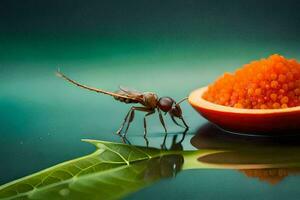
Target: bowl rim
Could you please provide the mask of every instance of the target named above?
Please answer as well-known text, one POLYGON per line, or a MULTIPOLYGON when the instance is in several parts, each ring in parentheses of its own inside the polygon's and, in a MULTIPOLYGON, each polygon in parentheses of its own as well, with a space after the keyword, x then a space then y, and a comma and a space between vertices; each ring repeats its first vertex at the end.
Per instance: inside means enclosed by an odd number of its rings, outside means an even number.
POLYGON ((267 114, 282 113, 299 112, 300 110, 300 106, 292 107, 288 108, 272 109, 249 109, 237 108, 226 106, 221 105, 210 102, 202 98, 203 93, 207 91, 208 87, 209 86, 206 86, 195 90, 191 92, 188 98, 189 103, 193 106, 196 107, 202 108, 219 112, 233 113, 246 114, 262 114, 260 115, 267 114))

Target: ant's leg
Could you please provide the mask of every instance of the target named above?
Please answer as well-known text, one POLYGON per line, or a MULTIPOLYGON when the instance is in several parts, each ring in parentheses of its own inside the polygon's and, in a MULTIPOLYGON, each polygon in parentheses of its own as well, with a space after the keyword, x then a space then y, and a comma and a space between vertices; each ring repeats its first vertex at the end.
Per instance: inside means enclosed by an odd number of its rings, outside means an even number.
POLYGON ((181 140, 177 143, 181 144, 184 140, 187 132, 188 132, 189 128, 190 127, 187 127, 182 134, 182 136, 181 140))
POLYGON ((178 126, 183 127, 183 126, 176 121, 173 115, 170 115, 171 118, 174 123, 178 126))
POLYGON ((136 107, 132 107, 129 117, 127 124, 127 127, 126 128, 123 136, 127 137, 126 136, 127 132, 129 128, 130 124, 133 120, 134 118, 134 116, 135 112, 134 114, 135 108, 136 107))
POLYGON ((149 139, 148 141, 147 137, 144 136, 145 144, 148 149, 149 146, 149 139))
POLYGON ((167 134, 167 131, 163 117, 161 113, 160 109, 158 109, 159 117, 161 123, 164 129, 166 134, 167 134))
POLYGON ((126 138, 126 136, 119 135, 121 139, 122 143, 131 145, 130 141, 126 138))
POLYGON ((189 128, 189 127, 182 116, 180 118, 182 121, 187 131, 189 128))
POLYGON ((167 135, 169 134, 165 134, 163 141, 164 142, 160 145, 162 150, 167 150, 166 143, 167 135))
POLYGON ((144 137, 146 141, 147 146, 148 146, 147 133, 147 128, 146 117, 155 113, 155 110, 151 110, 153 111, 149 111, 146 115, 145 113, 144 120, 144 137))
POLYGON ((145 112, 149 112, 150 110, 148 108, 142 107, 134 107, 134 105, 131 109, 131 111, 129 115, 129 119, 128 120, 126 129, 124 133, 124 136, 126 136, 128 130, 131 122, 133 121, 134 117, 134 111, 136 110, 145 112))
POLYGON ((121 125, 121 126, 116 133, 116 134, 120 135, 122 130, 123 130, 125 124, 129 116, 129 115, 131 112, 133 108, 132 106, 126 115, 122 124, 121 125))

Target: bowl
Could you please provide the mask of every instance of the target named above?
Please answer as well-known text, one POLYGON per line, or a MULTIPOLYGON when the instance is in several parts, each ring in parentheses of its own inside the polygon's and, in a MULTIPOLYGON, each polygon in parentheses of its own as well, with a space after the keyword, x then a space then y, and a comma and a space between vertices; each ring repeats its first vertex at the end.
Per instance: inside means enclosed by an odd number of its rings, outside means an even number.
POLYGON ((192 92, 189 96, 188 101, 197 112, 205 118, 216 125, 222 129, 226 131, 242 134, 265 135, 265 136, 272 135, 287 135, 291 132, 300 134, 300 106, 288 108, 274 109, 248 109, 234 108, 232 107, 219 105, 208 101, 202 98, 203 94, 207 91, 208 87, 203 87, 192 92))

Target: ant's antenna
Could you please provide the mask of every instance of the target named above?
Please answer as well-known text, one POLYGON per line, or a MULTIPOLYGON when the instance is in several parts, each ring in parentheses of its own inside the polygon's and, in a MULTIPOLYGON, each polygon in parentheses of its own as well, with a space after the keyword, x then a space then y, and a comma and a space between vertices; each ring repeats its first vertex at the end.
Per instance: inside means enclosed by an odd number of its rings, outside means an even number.
POLYGON ((188 97, 186 97, 182 99, 177 103, 175 104, 178 105, 188 99, 188 97))
POLYGON ((61 74, 59 67, 56 72, 56 76, 57 76, 77 86, 85 89, 99 93, 101 93, 109 95, 115 97, 125 98, 135 100, 137 99, 133 98, 132 98, 128 96, 121 95, 116 93, 110 92, 100 89, 88 86, 82 84, 77 82, 78 81, 73 80, 62 73, 61 74))

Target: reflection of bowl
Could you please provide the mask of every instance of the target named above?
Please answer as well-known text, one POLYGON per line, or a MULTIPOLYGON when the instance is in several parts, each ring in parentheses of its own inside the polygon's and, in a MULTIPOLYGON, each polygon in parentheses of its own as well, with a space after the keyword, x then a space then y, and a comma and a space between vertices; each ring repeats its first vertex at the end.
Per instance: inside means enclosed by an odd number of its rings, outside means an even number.
POLYGON ((212 154, 197 158, 202 162, 227 166, 231 166, 234 168, 255 169, 259 166, 263 168, 272 166, 283 167, 300 167, 300 137, 267 137, 253 137, 234 135, 227 134, 217 128, 209 123, 200 128, 197 134, 191 138, 191 144, 198 149, 203 149, 224 150, 219 153, 212 154))
POLYGON ((300 172, 300 136, 282 137, 253 137, 229 134, 219 129, 214 125, 210 123, 207 123, 199 129, 196 135, 191 140, 191 144, 198 149, 209 149, 220 150, 220 152, 203 156, 199 156, 197 159, 200 163, 219 168, 235 169, 243 173, 250 178, 256 178, 260 180, 271 184, 275 184, 281 181, 286 177, 290 175, 298 175, 300 172))
POLYGON ((226 130, 234 132, 239 132, 263 135, 286 134, 282 131, 293 130, 300 130, 300 106, 290 108, 278 109, 242 109, 219 105, 205 100, 201 97, 207 89, 207 86, 199 89, 192 92, 189 97, 189 103, 204 117, 213 123, 217 125, 226 130))
POLYGON ((300 168, 281 168, 277 169, 240 169, 239 171, 245 174, 247 177, 252 178, 257 178, 261 181, 267 182, 268 183, 272 185, 274 185, 280 182, 286 177, 290 175, 298 175, 300 172, 300 168))

